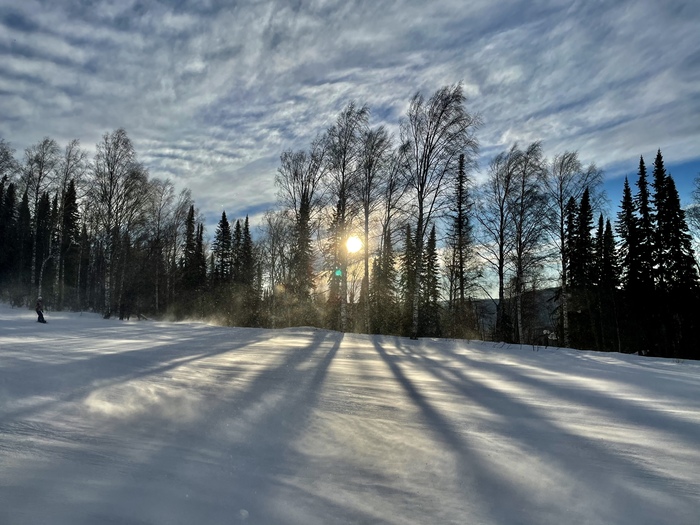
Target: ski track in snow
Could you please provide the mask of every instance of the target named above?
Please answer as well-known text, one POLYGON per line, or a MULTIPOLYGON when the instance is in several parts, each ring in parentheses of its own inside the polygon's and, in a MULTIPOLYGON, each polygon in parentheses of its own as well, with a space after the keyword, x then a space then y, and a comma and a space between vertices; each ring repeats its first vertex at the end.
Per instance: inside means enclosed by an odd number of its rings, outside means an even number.
POLYGON ((204 324, 104 320, 94 314, 47 312, 48 325, 39 325, 31 311, 0 305, 0 523, 4 525, 173 524, 486 524, 559 525, 563 524, 698 525, 700 521, 700 363, 561 349, 451 340, 421 340, 336 333, 307 327, 277 330, 217 327, 204 324))

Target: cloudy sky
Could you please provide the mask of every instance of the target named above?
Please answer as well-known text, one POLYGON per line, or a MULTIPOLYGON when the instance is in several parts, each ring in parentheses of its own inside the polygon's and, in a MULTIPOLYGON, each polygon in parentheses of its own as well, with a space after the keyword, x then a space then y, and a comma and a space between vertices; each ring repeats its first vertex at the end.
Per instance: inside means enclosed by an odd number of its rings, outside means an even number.
POLYGON ((352 100, 370 105, 373 124, 385 124, 395 131, 410 97, 418 90, 428 95, 444 85, 462 81, 470 110, 480 114, 485 122, 479 133, 483 166, 493 154, 517 142, 542 140, 546 155, 577 149, 583 162, 595 161, 608 175, 613 207, 619 203, 620 176, 635 175, 640 154, 651 164, 659 147, 683 195, 700 169, 700 3, 696 0, 396 0, 185 1, 115 0, 0 0, 0 136, 11 143, 20 159, 24 149, 47 135, 63 145, 75 137, 91 152, 103 133, 124 127, 153 177, 170 178, 179 188, 188 186, 209 224, 215 222, 224 209, 229 217, 254 216, 275 204, 274 176, 282 150, 307 147, 313 135, 329 126, 341 108, 352 100))

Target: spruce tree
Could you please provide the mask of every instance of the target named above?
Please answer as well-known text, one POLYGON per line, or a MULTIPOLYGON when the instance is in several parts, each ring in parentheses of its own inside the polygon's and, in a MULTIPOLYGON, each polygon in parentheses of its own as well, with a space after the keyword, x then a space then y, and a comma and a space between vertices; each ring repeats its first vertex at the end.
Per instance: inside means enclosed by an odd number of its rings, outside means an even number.
POLYGON ((653 262, 655 282, 657 288, 664 291, 667 286, 667 265, 669 261, 670 240, 674 233, 670 229, 673 222, 672 216, 674 212, 671 208, 669 201, 668 188, 668 179, 660 149, 655 158, 652 182, 653 194, 650 199, 654 207, 653 221, 655 226, 653 250, 653 262))
POLYGON ((215 233, 212 249, 214 257, 214 274, 213 276, 215 284, 230 282, 232 275, 233 251, 231 229, 224 210, 218 224, 215 233))
POLYGON ((17 217, 18 213, 16 199, 16 188, 14 184, 10 183, 3 192, 2 207, 0 207, 0 284, 4 282, 10 282, 13 277, 13 271, 15 268, 17 245, 17 217))
POLYGON ((242 254, 243 234, 240 220, 236 220, 234 227, 232 236, 231 249, 232 257, 231 262, 232 266, 231 271, 231 280, 237 284, 244 284, 242 254))
POLYGON ((448 244, 451 255, 451 260, 449 264, 450 284, 448 305, 450 314, 450 330, 452 334, 459 336, 465 335, 468 314, 467 299, 467 266, 471 257, 472 237, 472 227, 469 215, 469 197, 467 185, 468 181, 465 169, 465 157, 462 153, 459 159, 457 175, 455 182, 455 195, 451 202, 451 214, 448 235, 448 244))
POLYGON ((196 237, 195 232, 196 227, 195 220, 195 212, 194 205, 190 205, 185 223, 185 235, 183 261, 183 283, 185 288, 188 292, 194 289, 196 280, 194 267, 195 268, 196 237))
POLYGON ((563 256, 564 271, 568 277, 567 281, 569 287, 571 285, 572 259, 576 257, 577 242, 578 226, 577 228, 578 205, 572 196, 566 204, 564 211, 565 215, 564 220, 564 245, 562 250, 563 256))
POLYGON ((195 259, 196 289, 201 291, 205 288, 207 277, 207 264, 203 238, 204 236, 204 225, 199 222, 197 229, 194 258, 195 259))
POLYGON ((700 342, 700 335, 696 312, 699 305, 698 293, 700 289, 697 270, 684 210, 680 207, 680 200, 672 177, 666 173, 660 149, 655 160, 653 180, 656 227, 655 261, 659 326, 659 338, 654 352, 660 356, 694 357, 700 354, 697 349, 700 342))
POLYGON ((639 271, 637 276, 639 280, 637 284, 641 294, 648 294, 652 292, 655 274, 654 261, 655 242, 654 225, 654 218, 648 184, 646 168, 642 157, 640 157, 637 185, 638 189, 635 199, 635 207, 637 214, 637 220, 636 241, 637 247, 635 255, 638 259, 639 271))
POLYGON ((589 191, 584 189, 580 203, 576 206, 570 202, 567 207, 567 251, 569 270, 569 319, 570 341, 576 348, 591 348, 595 346, 595 322, 591 311, 593 304, 592 297, 594 256, 594 244, 591 232, 593 223, 589 191))
POLYGON ((669 176, 666 182, 666 193, 667 201, 666 218, 668 222, 665 224, 659 223, 658 230, 666 234, 664 245, 666 258, 659 263, 664 263, 667 285, 670 290, 698 290, 698 275, 694 252, 692 245, 692 240, 686 220, 685 211, 681 208, 679 196, 673 179, 669 176))
POLYGON ((619 260, 614 237, 612 224, 609 219, 606 222, 603 243, 603 254, 601 272, 599 276, 599 283, 602 288, 606 290, 613 290, 617 289, 620 283, 620 271, 619 260))
POLYGON ((246 216, 242 230, 238 257, 239 263, 239 279, 243 297, 243 302, 242 321, 245 326, 257 326, 259 323, 260 309, 260 300, 261 300, 257 278, 259 265, 256 260, 254 249, 254 245, 249 225, 249 217, 246 216))
POLYGON ((618 253, 619 252, 620 270, 622 285, 625 290, 629 291, 635 288, 641 280, 642 269, 640 256, 638 252, 639 248, 638 235, 638 220, 636 214, 636 208, 627 177, 625 179, 623 189, 623 197, 620 206, 620 210, 617 216, 616 231, 620 241, 618 253))
POLYGON ((52 221, 52 207, 48 192, 44 192, 41 196, 36 211, 35 225, 35 230, 37 238, 35 242, 35 255, 37 263, 37 267, 34 276, 36 281, 32 283, 32 287, 37 287, 37 294, 42 295, 43 274, 42 271, 47 261, 50 256, 51 240, 53 234, 52 221))
POLYGON ((571 283, 573 287, 586 288, 590 287, 593 282, 592 276, 594 247, 591 232, 593 225, 593 214, 590 201, 590 195, 587 188, 583 193, 578 210, 578 215, 576 219, 576 236, 571 261, 572 268, 571 277, 571 283))
MULTIPOLYGON (((0 179, 0 217, 3 217, 3 212, 5 197, 6 186, 8 182, 7 176, 2 176, 0 179)), ((2 247, 3 239, 5 231, 3 224, 0 223, 0 248, 2 247)))
POLYGON ((619 272, 617 264, 617 256, 612 226, 609 220, 604 221, 602 213, 599 217, 595 238, 595 258, 593 278, 593 286, 595 293, 595 299, 597 307, 591 314, 595 321, 596 344, 598 349, 608 351, 620 351, 618 332, 619 321, 617 317, 616 296, 619 279, 619 272))
POLYGON ((432 224, 425 250, 425 254, 421 280, 422 287, 421 292, 421 302, 420 321, 419 325, 421 328, 419 335, 433 337, 441 337, 440 309, 439 298, 440 300, 439 280, 439 266, 435 226, 432 224))
POLYGON ((16 241, 17 241, 17 257, 15 261, 15 271, 17 287, 17 293, 21 294, 26 299, 32 291, 31 274, 31 265, 33 249, 33 232, 31 215, 29 205, 29 200, 27 191, 25 191, 19 206, 18 213, 16 241))
POLYGON ((413 336, 413 311, 414 299, 417 292, 416 287, 416 274, 417 270, 416 255, 416 249, 411 228, 408 223, 405 228, 404 241, 404 249, 400 259, 401 270, 400 279, 401 313, 401 323, 402 335, 413 336))
POLYGON ((77 285, 77 270, 79 262, 80 222, 80 216, 78 206, 76 189, 74 180, 70 180, 63 199, 61 223, 61 237, 60 256, 58 259, 61 265, 58 269, 59 287, 58 293, 59 301, 58 307, 61 308, 66 297, 65 296, 65 287, 68 286, 72 291, 77 285))
POLYGON ((591 275, 592 279, 592 283, 596 286, 600 286, 602 279, 604 255, 604 239, 605 225, 603 215, 600 213, 596 230, 593 240, 593 245, 594 249, 593 254, 593 262, 591 275))
POLYGON ((239 246, 240 274, 240 281, 246 286, 252 286, 255 280, 256 270, 256 263, 254 255, 254 246, 249 225, 249 217, 246 215, 241 235, 240 248, 239 246))
POLYGON ((397 321, 399 317, 397 313, 398 307, 396 301, 396 283, 397 275, 395 265, 395 256, 390 231, 386 230, 379 255, 374 261, 370 284, 370 329, 372 333, 389 334, 398 334, 397 321))
POLYGON ((78 267, 76 271, 76 291, 75 300, 76 308, 82 310, 86 308, 88 303, 87 296, 90 289, 89 281, 90 279, 90 268, 91 256, 93 251, 90 236, 88 235, 86 223, 83 220, 80 231, 79 244, 78 267))

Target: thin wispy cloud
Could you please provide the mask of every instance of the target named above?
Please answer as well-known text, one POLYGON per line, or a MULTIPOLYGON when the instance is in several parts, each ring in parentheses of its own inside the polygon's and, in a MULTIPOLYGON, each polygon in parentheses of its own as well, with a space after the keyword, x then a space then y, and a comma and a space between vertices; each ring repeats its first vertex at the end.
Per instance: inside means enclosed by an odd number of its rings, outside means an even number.
POLYGON ((352 100, 370 105, 374 122, 395 130, 411 95, 419 90, 427 94, 444 85, 462 81, 470 109, 480 114, 485 123, 479 134, 484 159, 513 143, 542 140, 548 156, 566 150, 578 150, 582 159, 606 168, 633 170, 639 155, 662 149, 670 162, 689 162, 700 158, 700 59, 698 29, 700 6, 697 2, 615 1, 604 2, 564 1, 399 1, 390 3, 353 1, 188 2, 118 1, 0 1, 0 135, 20 151, 47 135, 63 143, 77 137, 90 150, 104 133, 124 126, 153 177, 170 178, 179 186, 191 188, 196 202, 208 218, 218 216, 224 208, 233 218, 275 205, 274 173, 282 150, 306 147, 312 138, 331 123, 340 109, 352 100))

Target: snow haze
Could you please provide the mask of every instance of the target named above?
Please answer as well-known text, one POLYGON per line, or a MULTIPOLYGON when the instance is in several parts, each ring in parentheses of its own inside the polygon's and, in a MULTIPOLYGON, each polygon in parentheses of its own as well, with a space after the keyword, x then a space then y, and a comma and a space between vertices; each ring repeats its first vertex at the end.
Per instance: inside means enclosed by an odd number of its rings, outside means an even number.
POLYGON ((0 521, 3 525, 158 524, 489 524, 560 525, 565 524, 698 525, 700 510, 700 364, 615 354, 501 345, 476 341, 422 340, 348 334, 305 328, 273 330, 216 327, 204 324, 105 320, 94 314, 47 312, 48 325, 39 325, 33 312, 0 305, 0 521))

